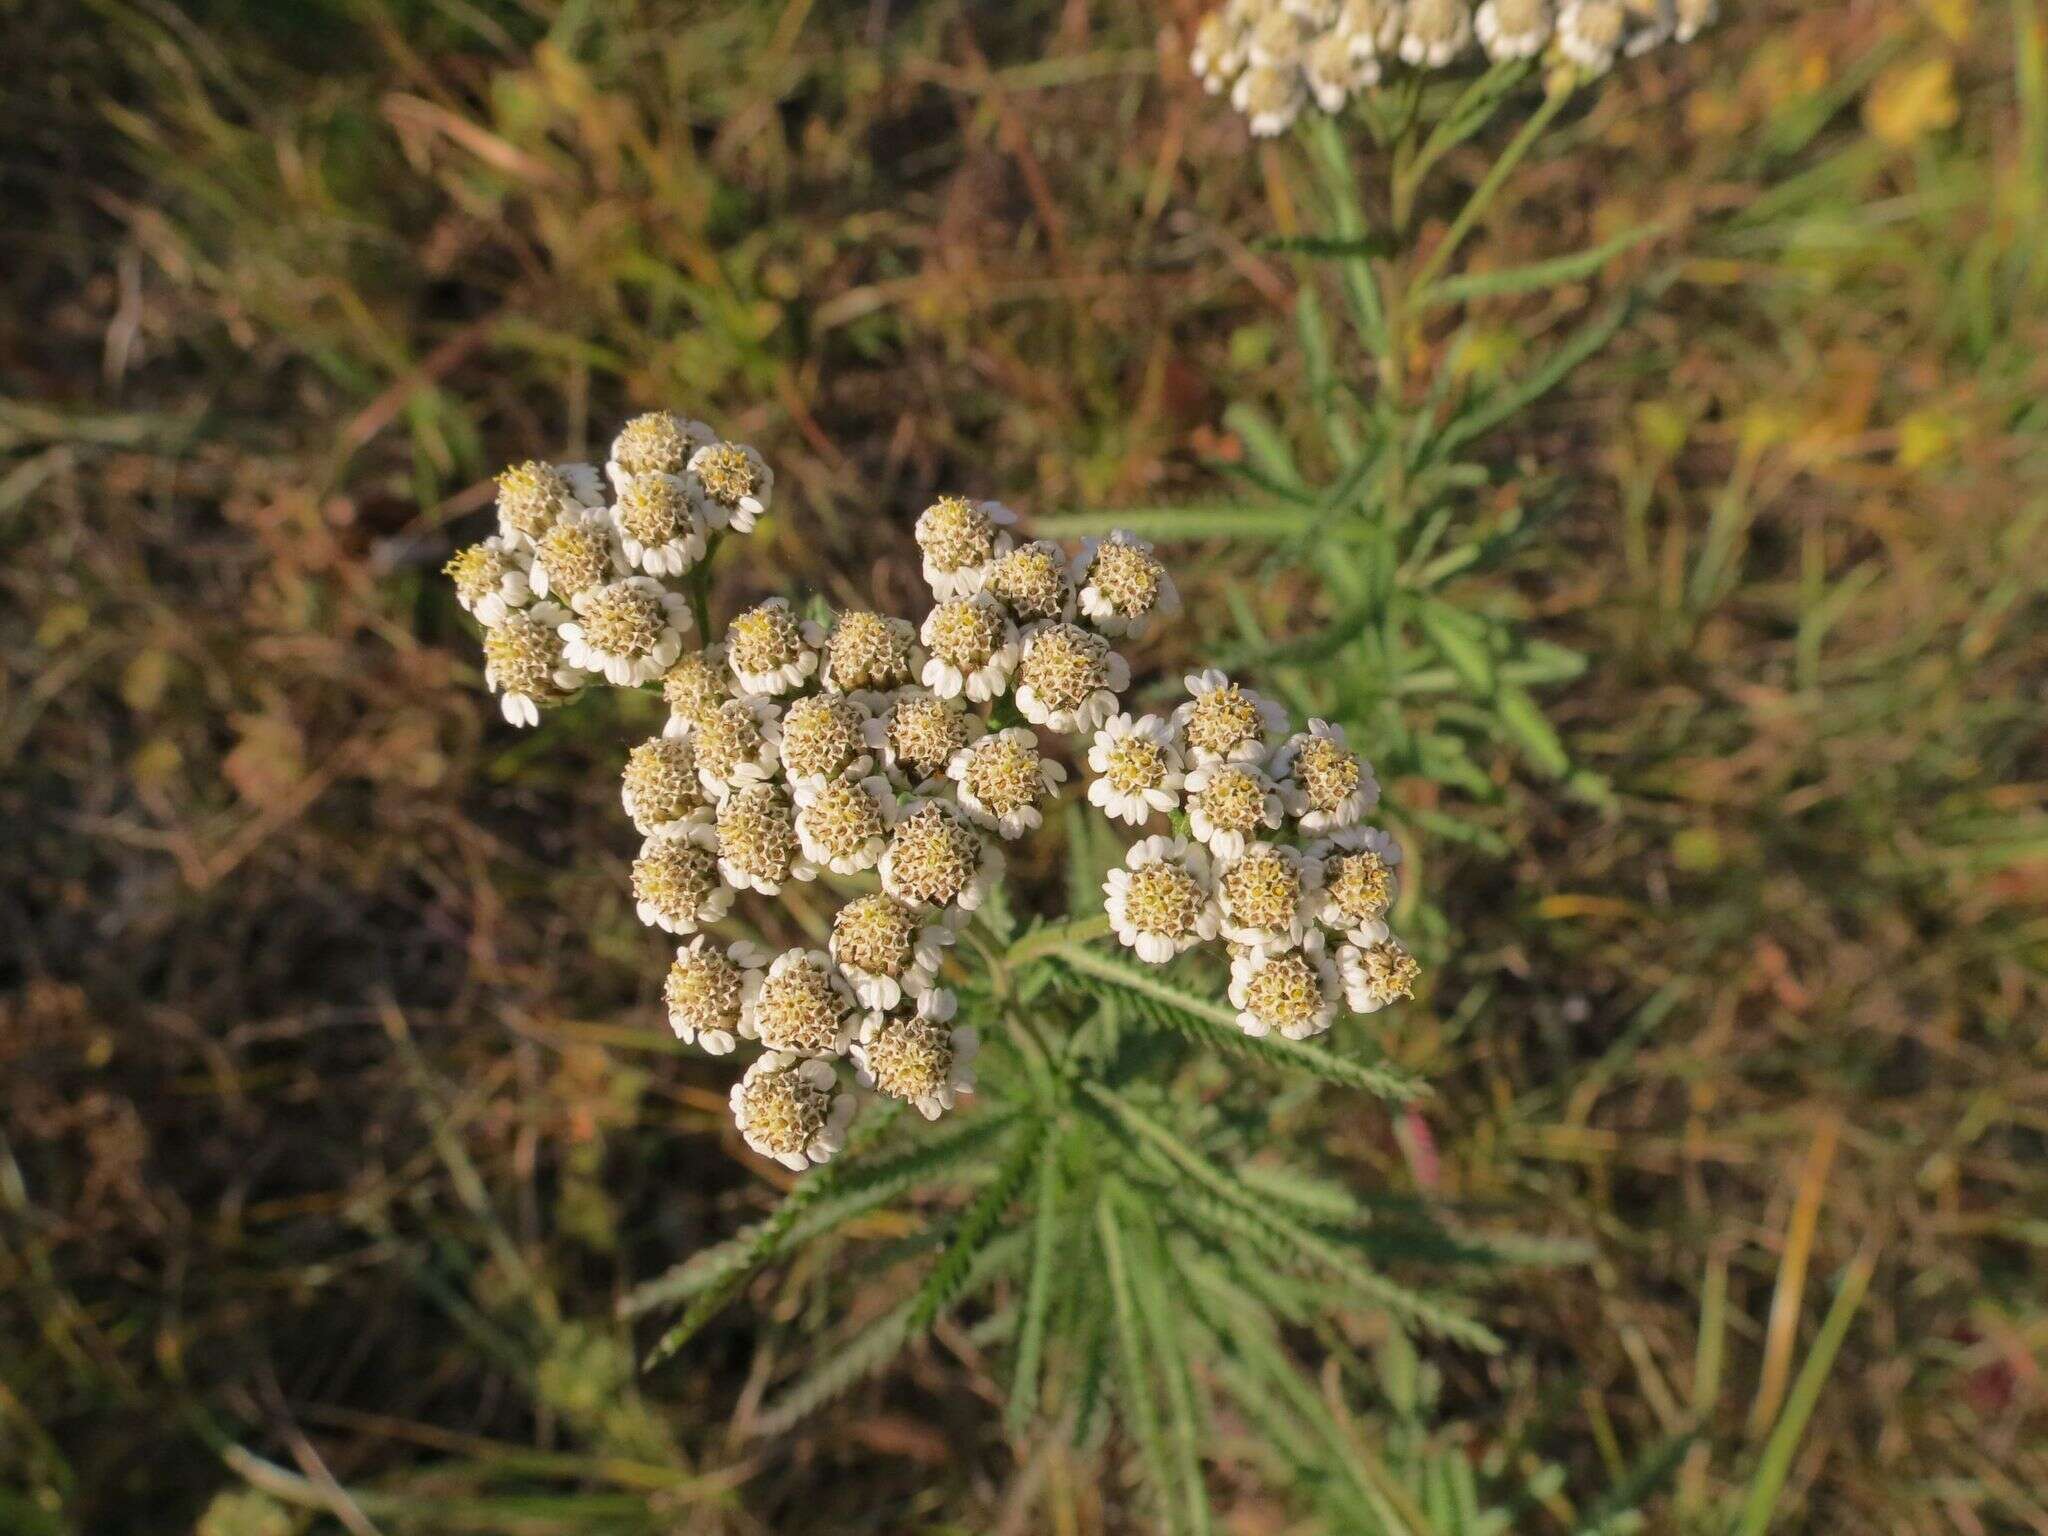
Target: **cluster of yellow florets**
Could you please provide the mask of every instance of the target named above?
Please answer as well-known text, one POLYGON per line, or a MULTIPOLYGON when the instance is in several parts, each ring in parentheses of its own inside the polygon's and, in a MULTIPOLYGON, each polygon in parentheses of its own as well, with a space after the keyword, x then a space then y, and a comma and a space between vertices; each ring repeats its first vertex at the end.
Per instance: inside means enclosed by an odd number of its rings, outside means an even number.
POLYGON ((1689 41, 1714 19, 1718 0, 1383 0, 1225 0, 1198 25, 1191 57, 1193 71, 1211 93, 1226 94, 1257 135, 1281 133, 1309 104, 1336 114, 1354 94, 1372 89, 1396 69, 1445 70, 1472 60, 1545 59, 1551 67, 1583 78, 1605 73, 1620 57, 1637 55, 1667 43, 1689 41))
POLYGON ((596 681, 659 689, 670 713, 663 734, 632 748, 622 769, 621 802, 644 840, 629 877, 638 916, 682 940, 663 986, 667 1014, 679 1038, 721 1055, 750 1040, 763 1051, 732 1091, 734 1119, 751 1147, 796 1169, 829 1159, 841 1145, 856 1102, 845 1078, 936 1118, 972 1087, 976 1031, 955 1024, 956 997, 939 983, 943 957, 1003 875, 1002 845, 1036 830, 1068 772, 1049 752, 1115 717, 1131 671, 1116 646, 1179 603, 1171 578, 1148 544, 1119 534, 1069 555, 1052 542, 1016 543, 1011 513, 997 503, 944 496, 918 518, 914 531, 933 602, 921 623, 866 611, 802 611, 774 597, 734 614, 714 644, 691 631, 712 535, 747 531, 767 506, 774 476, 758 454, 697 422, 656 411, 625 426, 605 467, 524 464, 500 477, 499 532, 448 562, 459 600, 484 625, 488 680, 518 725, 596 681), (816 880, 843 894, 824 948, 781 952, 711 937, 744 891, 774 897, 788 885, 816 880))
POLYGON ((1230 957, 1229 997, 1245 1033, 1303 1039, 1329 1029, 1341 1005, 1368 1014, 1411 994, 1419 967, 1388 929, 1400 851, 1389 835, 1363 821, 1380 796, 1373 768, 1349 748, 1340 729, 1318 719, 1291 735, 1285 710, 1213 670, 1186 678, 1189 696, 1171 715, 1115 716, 1097 731, 1089 752, 1090 800, 1109 816, 1138 827, 1167 816, 1174 830, 1141 839, 1105 883, 1106 908, 1118 939, 1149 963, 1162 964, 1203 943, 1221 943, 1230 957))

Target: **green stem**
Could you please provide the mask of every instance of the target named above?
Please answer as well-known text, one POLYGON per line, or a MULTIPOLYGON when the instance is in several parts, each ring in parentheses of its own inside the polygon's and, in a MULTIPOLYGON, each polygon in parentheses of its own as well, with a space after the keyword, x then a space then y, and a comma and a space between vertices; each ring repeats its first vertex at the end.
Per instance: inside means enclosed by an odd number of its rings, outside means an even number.
POLYGON ((689 572, 687 583, 687 594, 698 633, 700 647, 708 648, 714 641, 710 620, 709 597, 712 561, 723 538, 722 531, 710 533, 704 555, 689 572))
POLYGON ((1066 950, 1071 950, 1113 933, 1113 926, 1106 912, 1089 916, 1036 930, 1014 943, 1001 959, 1002 968, 1008 972, 1037 959, 1066 950))
POLYGON ((1509 177, 1567 101, 1573 88, 1568 80, 1548 90, 1543 101, 1502 152, 1456 218, 1451 227, 1415 275, 1409 291, 1422 292, 1434 282, 1509 177))

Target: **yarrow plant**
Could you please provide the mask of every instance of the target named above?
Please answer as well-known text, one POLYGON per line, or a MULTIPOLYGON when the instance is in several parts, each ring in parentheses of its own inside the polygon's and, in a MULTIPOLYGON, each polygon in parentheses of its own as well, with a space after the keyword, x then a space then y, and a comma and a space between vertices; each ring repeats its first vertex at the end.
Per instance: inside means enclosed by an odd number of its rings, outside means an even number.
POLYGON ((1690 42, 1716 17, 1717 0, 1464 0, 1226 0, 1199 22, 1190 65, 1208 92, 1227 96, 1258 136, 1281 134, 1307 109, 1337 114, 1352 100, 1403 75, 1451 71, 1470 63, 1512 64, 1536 60, 1555 78, 1591 78, 1664 44, 1690 42))
POLYGON ((1363 823, 1379 794, 1372 769, 1321 719, 1291 733, 1285 710, 1213 671, 1187 678, 1188 698, 1168 712, 1135 717, 1123 708, 1133 672, 1121 649, 1180 607, 1173 580, 1149 544, 1121 532, 1068 553, 1045 541, 1017 544, 1014 515, 998 503, 945 496, 920 515, 913 530, 933 602, 919 621, 860 610, 809 618, 780 595, 747 606, 711 636, 707 561, 718 538, 745 531, 769 508, 774 476, 758 453, 695 421, 656 412, 625 425, 605 466, 520 464, 500 477, 497 532, 448 561, 459 602, 482 625, 487 679, 511 724, 526 726, 591 687, 659 689, 669 714, 664 731, 626 752, 619 796, 642 843, 628 875, 639 919, 681 940, 662 988, 669 1022, 680 1039, 715 1055, 760 1047, 731 1094, 734 1122, 750 1148, 799 1172, 841 1152, 861 1096, 895 1100, 934 1120, 974 1090, 979 1034, 944 981, 947 958, 1004 881, 1004 847, 1039 831, 1070 777, 1062 752, 1089 773, 1088 802, 1142 836, 1105 884, 1104 924, 1145 962, 1163 964, 1202 940, 1228 946, 1228 996, 1244 1034, 1302 1039, 1329 1029, 1343 1006, 1365 1014, 1411 992, 1417 968, 1387 931, 1399 854, 1390 836, 1363 823), (826 946, 781 949, 711 932, 736 918, 736 898, 824 880, 840 886, 826 946))
MULTIPOLYGON (((1456 1299, 1412 1287, 1378 1268, 1437 1228, 1422 1214, 1386 1220, 1280 1166, 1242 1181, 1274 1072, 1401 1102, 1424 1092, 1356 1021, 1414 993, 1420 967, 1392 934, 1402 855, 1373 816, 1381 786, 1342 730, 1210 668, 1179 678, 1134 664, 1134 648, 1170 637, 1180 594, 1152 544, 1121 531, 1068 548, 1027 534, 998 502, 943 496, 911 528, 931 600, 922 615, 826 610, 788 595, 756 601, 714 628, 712 566, 721 545, 773 511, 774 476, 761 456, 696 421, 657 412, 627 423, 604 466, 521 464, 501 477, 497 530, 447 562, 459 604, 481 625, 486 679, 509 723, 525 727, 598 687, 657 697, 663 728, 623 751, 619 802, 641 842, 625 876, 638 919, 676 941, 659 993, 667 1023, 684 1045, 739 1063, 728 1096, 734 1130, 752 1152, 802 1176, 770 1219, 638 1289, 630 1313, 682 1306, 652 1358, 675 1349, 728 1303, 750 1275, 798 1242, 839 1241, 853 1215, 916 1189, 935 1202, 929 1269, 902 1308, 820 1359, 763 1411, 763 1428, 792 1423, 950 1312, 987 1297, 1009 1343, 1013 1421, 1063 1416, 1089 1434, 1107 1405, 1151 1449, 1170 1340, 1137 1335, 1170 1265, 1199 1280, 1181 1327, 1247 1327, 1231 1288, 1291 1273, 1349 1287, 1403 1326, 1485 1349, 1495 1341, 1456 1299), (1018 913, 1050 906, 1043 880, 1020 886, 1008 855, 1028 843, 1066 877, 1067 914, 1026 923, 1018 913), (807 887, 830 914, 809 933, 789 897, 807 887)), ((1512 1251, 1470 1235, 1440 1250, 1473 1263, 1501 1263, 1512 1251)))

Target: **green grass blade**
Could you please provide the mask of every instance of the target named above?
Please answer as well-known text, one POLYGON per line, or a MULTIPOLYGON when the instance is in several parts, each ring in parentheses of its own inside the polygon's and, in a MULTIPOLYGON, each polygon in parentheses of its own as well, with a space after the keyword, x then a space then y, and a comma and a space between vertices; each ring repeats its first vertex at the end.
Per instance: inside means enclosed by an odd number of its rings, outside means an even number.
POLYGON ((1876 1263, 1875 1253, 1867 1250, 1852 1260, 1766 1445, 1742 1514, 1734 1528, 1735 1536, 1763 1536, 1769 1527, 1804 1431, 1838 1353, 1866 1293, 1876 1263))

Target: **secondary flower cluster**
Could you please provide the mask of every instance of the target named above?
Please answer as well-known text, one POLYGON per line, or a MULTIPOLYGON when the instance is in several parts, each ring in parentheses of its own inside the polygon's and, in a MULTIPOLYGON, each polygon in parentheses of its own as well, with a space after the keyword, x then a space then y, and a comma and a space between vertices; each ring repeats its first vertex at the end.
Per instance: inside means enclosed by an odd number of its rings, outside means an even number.
POLYGON ((607 465, 613 500, 591 467, 523 464, 500 477, 499 532, 448 562, 460 601, 483 625, 487 680, 518 725, 591 683, 660 687, 669 712, 664 733, 632 748, 623 770, 621 801, 644 840, 630 876, 638 916, 682 940, 663 985, 668 1018, 679 1038, 721 1055, 748 1039, 763 1050, 730 1094, 736 1124, 751 1147, 795 1170, 827 1160, 841 1147, 856 1105, 840 1063, 860 1086, 936 1117, 972 1086, 976 1031, 952 1024, 957 999, 937 981, 943 954, 1002 875, 1002 844, 1035 830, 1067 770, 1043 752, 1040 732, 1084 736, 1114 716, 1131 674, 1115 645, 1179 603, 1171 579, 1147 543, 1120 535, 1086 544, 1075 558, 1050 541, 1018 542, 1002 505, 946 496, 922 513, 914 531, 934 603, 920 624, 864 610, 808 618, 774 597, 735 615, 719 639, 685 646, 693 603, 671 583, 686 576, 700 598, 710 534, 746 531, 766 507, 774 479, 759 456, 700 425, 658 412, 627 424, 607 465), (824 947, 769 951, 710 935, 744 889, 768 895, 829 874, 846 891, 824 947))
POLYGON ((1303 1039, 1328 1030, 1341 1004, 1368 1014, 1410 995, 1419 967, 1387 928, 1401 853, 1389 835, 1363 822, 1380 797, 1373 768, 1347 746, 1341 730, 1319 719, 1292 733, 1286 710, 1212 670, 1186 678, 1189 697, 1168 716, 1116 716, 1098 731, 1089 754, 1089 799, 1108 814, 1137 827, 1168 814, 1174 831, 1140 840, 1105 883, 1106 909, 1119 939, 1145 961, 1159 965, 1204 942, 1222 942, 1230 958, 1229 999, 1245 1034, 1303 1039))
POLYGON ((1495 62, 1539 58, 1587 77, 1604 73, 1622 56, 1635 56, 1671 41, 1688 42, 1715 18, 1718 0, 1480 0, 1285 0, 1226 0, 1198 26, 1190 63, 1211 94, 1227 93, 1258 136, 1282 133, 1310 102, 1329 114, 1339 112, 1353 94, 1371 89, 1397 67, 1442 71, 1478 55, 1495 62))

